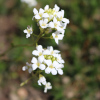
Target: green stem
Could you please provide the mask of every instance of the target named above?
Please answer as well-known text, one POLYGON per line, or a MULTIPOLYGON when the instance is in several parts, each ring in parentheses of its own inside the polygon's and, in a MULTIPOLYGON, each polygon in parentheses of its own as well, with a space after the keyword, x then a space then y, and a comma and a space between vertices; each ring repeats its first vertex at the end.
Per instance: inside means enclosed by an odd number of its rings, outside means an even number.
POLYGON ((40 33, 38 37, 34 43, 35 44, 31 44, 19 45, 14 45, 12 44, 10 48, 4 52, 5 53, 0 54, 0 57, 4 56, 4 55, 10 51, 10 50, 15 48, 18 47, 30 46, 34 46, 39 40, 42 36, 42 33, 40 33))
POLYGON ((37 38, 33 45, 34 46, 39 40, 42 36, 42 33, 40 33, 37 38))
POLYGON ((25 81, 20 84, 20 86, 23 86, 28 83, 28 81, 32 79, 33 77, 34 76, 31 77, 25 81))

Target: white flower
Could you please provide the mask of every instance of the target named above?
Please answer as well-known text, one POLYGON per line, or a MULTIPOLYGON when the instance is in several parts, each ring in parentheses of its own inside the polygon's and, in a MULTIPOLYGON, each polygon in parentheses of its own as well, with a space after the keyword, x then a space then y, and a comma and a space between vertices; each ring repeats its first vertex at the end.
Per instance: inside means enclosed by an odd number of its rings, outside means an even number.
POLYGON ((45 85, 46 83, 46 78, 42 75, 40 73, 38 83, 38 85, 42 86, 41 85, 41 84, 45 85))
POLYGON ((42 63, 44 59, 44 56, 40 56, 39 58, 38 56, 38 61, 34 56, 31 61, 33 63, 32 66, 33 70, 36 70, 38 68, 42 70, 44 70, 46 66, 43 64, 42 63))
POLYGON ((48 89, 52 89, 51 83, 49 82, 47 82, 45 86, 44 93, 48 93, 47 92, 48 89))
POLYGON ((60 75, 63 75, 63 70, 61 68, 65 67, 64 66, 63 64, 58 64, 57 66, 56 64, 56 69, 60 75))
POLYGON ((53 38, 54 38, 56 43, 58 44, 58 40, 62 40, 64 36, 63 34, 58 34, 61 32, 57 31, 54 33, 52 33, 53 38))
POLYGON ((47 65, 48 66, 45 70, 45 73, 49 74, 51 71, 52 75, 56 75, 57 74, 57 70, 55 68, 57 65, 58 64, 57 61, 54 61, 53 64, 51 60, 44 60, 44 61, 47 65))
POLYGON ((39 9, 39 13, 35 7, 33 10, 34 14, 33 18, 35 18, 40 27, 44 29, 45 28, 50 28, 51 30, 55 30, 58 32, 56 32, 55 31, 52 35, 58 45, 58 40, 62 40, 63 38, 66 27, 69 22, 69 19, 65 18, 64 17, 64 10, 59 11, 60 9, 61 8, 57 6, 57 5, 56 3, 53 9, 49 8, 49 5, 46 5, 43 10, 42 8, 39 9), (55 33, 58 33, 57 34, 53 34, 55 33), (63 34, 58 34, 59 33, 61 33, 63 34))
POLYGON ((47 28, 48 26, 47 22, 48 24, 48 19, 43 19, 45 20, 40 20, 39 23, 42 28, 47 28))
POLYGON ((46 5, 44 8, 45 11, 49 9, 49 5, 46 5))
POLYGON ((54 51, 52 46, 48 46, 47 48, 49 51, 50 55, 56 54, 60 52, 61 51, 55 50, 54 51))
POLYGON ((35 0, 21 0, 21 2, 23 2, 27 3, 30 7, 35 6, 37 5, 37 1, 35 0))
POLYGON ((38 50, 35 50, 31 53, 36 56, 40 56, 44 53, 42 53, 44 49, 43 49, 41 45, 39 45, 35 48, 38 50))
POLYGON ((66 23, 67 25, 69 23, 69 19, 64 18, 64 10, 62 10, 58 12, 57 15, 60 21, 62 21, 66 23))
POLYGON ((51 22, 49 23, 49 27, 54 28, 58 30, 59 30, 60 26, 60 22, 58 21, 57 20, 54 16, 53 22, 51 22))
POLYGON ((27 29, 24 30, 24 33, 28 33, 26 35, 26 38, 30 37, 30 36, 33 32, 32 27, 28 26, 27 29))
POLYGON ((30 64, 27 62, 26 61, 26 66, 24 66, 23 65, 22 70, 25 71, 28 69, 28 72, 31 73, 33 69, 32 68, 32 64, 30 64))
POLYGON ((56 3, 53 9, 57 12, 58 12, 60 8, 57 6, 57 5, 56 3))
POLYGON ((56 58, 57 62, 61 63, 65 63, 63 59, 61 58, 61 54, 54 54, 53 56, 57 58, 57 60, 56 58))
POLYGON ((33 10, 33 13, 36 15, 34 17, 37 19, 41 19, 43 14, 44 14, 44 10, 41 8, 39 9, 39 13, 35 7, 33 10))

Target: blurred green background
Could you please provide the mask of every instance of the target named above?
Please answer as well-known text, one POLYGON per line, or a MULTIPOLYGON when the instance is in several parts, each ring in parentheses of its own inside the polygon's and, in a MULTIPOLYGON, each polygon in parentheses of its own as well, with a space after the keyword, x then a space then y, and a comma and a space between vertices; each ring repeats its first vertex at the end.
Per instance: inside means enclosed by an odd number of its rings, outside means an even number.
POLYGON ((37 0, 37 5, 33 7, 29 7, 26 3, 24 3, 19 0, 0 0, 0 100, 100 100, 100 0, 37 0), (38 8, 36 9, 43 8, 48 4, 52 9, 56 3, 61 9, 64 9, 65 13, 65 18, 67 18, 70 20, 70 24, 67 25, 65 34, 64 39, 59 43, 61 44, 57 45, 56 44, 54 40, 46 39, 41 39, 38 43, 44 46, 42 47, 52 46, 56 49, 58 49, 61 51, 62 57, 65 61, 66 62, 63 69, 64 73, 65 74, 61 76, 59 75, 54 76, 50 75, 46 75, 47 81, 50 81, 53 87, 53 89, 48 91, 47 95, 43 93, 43 87, 41 87, 37 85, 37 81, 33 79, 23 87, 20 87, 20 83, 24 81, 30 77, 31 76, 27 71, 25 72, 22 71, 22 67, 27 63, 25 62, 30 62, 32 58, 32 50, 36 49, 34 48, 36 47, 14 47, 13 49, 9 50, 13 45, 31 44, 33 43, 32 38, 30 38, 26 39, 26 34, 23 33, 23 31, 28 25, 32 25, 35 33, 38 34, 39 32, 38 28, 36 24, 32 19, 33 15, 33 8, 38 8))

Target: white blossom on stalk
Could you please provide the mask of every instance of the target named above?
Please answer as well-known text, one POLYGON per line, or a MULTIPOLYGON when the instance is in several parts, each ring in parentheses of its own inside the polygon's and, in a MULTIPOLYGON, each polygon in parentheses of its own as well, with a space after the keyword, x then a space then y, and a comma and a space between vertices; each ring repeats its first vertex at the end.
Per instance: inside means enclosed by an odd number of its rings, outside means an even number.
POLYGON ((23 2, 27 3, 30 7, 35 6, 37 5, 37 1, 35 0, 21 0, 21 2, 23 2))
POLYGON ((42 57, 41 55, 40 58, 39 56, 37 60, 34 56, 31 61, 33 63, 32 66, 33 70, 36 70, 38 68, 42 70, 44 70, 46 66, 43 64, 42 63, 44 59, 43 55, 42 57))
POLYGON ((53 47, 52 46, 48 46, 47 49, 49 50, 50 54, 50 55, 57 54, 61 51, 57 50, 53 50, 53 47))
POLYGON ((56 6, 58 5, 56 3, 53 9, 57 12, 59 11, 60 7, 56 6))
POLYGON ((47 82, 44 89, 44 93, 48 93, 47 92, 48 89, 52 89, 51 83, 49 82, 47 82))
POLYGON ((57 70, 55 68, 57 65, 58 64, 57 61, 54 61, 53 64, 51 60, 45 60, 44 62, 46 63, 48 67, 45 69, 45 73, 49 74, 51 71, 52 75, 56 75, 57 74, 57 70))
POLYGON ((28 26, 27 29, 26 29, 22 32, 26 33, 26 38, 30 37, 30 36, 33 32, 33 31, 32 27, 28 26))
POLYGON ((58 44, 58 40, 62 40, 64 36, 63 34, 58 34, 61 32, 57 31, 54 33, 52 33, 53 38, 54 38, 56 43, 58 44))
POLYGON ((41 85, 41 84, 45 85, 46 83, 46 78, 42 75, 40 73, 38 83, 38 85, 42 86, 41 85))
POLYGON ((49 5, 46 5, 44 8, 45 11, 49 9, 49 5))
POLYGON ((62 40, 63 38, 66 27, 69 22, 69 19, 65 18, 64 17, 64 10, 61 10, 60 12, 60 7, 56 6, 58 5, 56 3, 53 9, 49 8, 49 5, 46 5, 43 10, 42 8, 39 9, 39 13, 35 7, 33 10, 34 14, 33 19, 34 17, 41 28, 42 28, 40 31, 44 31, 42 29, 43 29, 46 28, 50 28, 52 30, 56 30, 54 31, 56 32, 52 33, 52 35, 58 45, 58 40, 62 40), (58 33, 62 33, 63 34, 59 34, 58 33), (56 33, 58 34, 54 34, 55 33, 56 33))
POLYGON ((61 63, 65 63, 63 59, 61 58, 61 54, 54 54, 53 56, 57 58, 57 60, 56 58, 57 62, 61 63))
POLYGON ((62 21, 66 23, 67 25, 69 23, 69 19, 64 18, 64 10, 62 10, 58 12, 57 15, 60 21, 62 21))
POLYGON ((63 75, 63 70, 61 68, 65 67, 64 66, 63 64, 58 64, 57 66, 56 64, 56 69, 58 72, 58 74, 63 75))
POLYGON ((40 56, 43 55, 43 50, 44 50, 41 45, 40 45, 36 46, 36 48, 38 50, 35 50, 31 53, 36 56, 40 56))
POLYGON ((30 64, 27 62, 26 61, 26 66, 23 66, 22 69, 24 71, 28 70, 29 73, 31 73, 33 69, 32 68, 32 64, 30 64))
POLYGON ((45 20, 40 20, 39 23, 42 28, 47 28, 48 26, 47 22, 48 24, 48 19, 43 19, 45 20))
POLYGON ((39 9, 39 13, 35 7, 33 10, 33 13, 36 15, 34 17, 37 19, 41 19, 43 14, 44 14, 44 10, 41 8, 39 9))
POLYGON ((54 16, 53 22, 51 22, 49 23, 49 27, 54 28, 58 30, 59 30, 60 26, 60 22, 58 21, 57 20, 54 16))

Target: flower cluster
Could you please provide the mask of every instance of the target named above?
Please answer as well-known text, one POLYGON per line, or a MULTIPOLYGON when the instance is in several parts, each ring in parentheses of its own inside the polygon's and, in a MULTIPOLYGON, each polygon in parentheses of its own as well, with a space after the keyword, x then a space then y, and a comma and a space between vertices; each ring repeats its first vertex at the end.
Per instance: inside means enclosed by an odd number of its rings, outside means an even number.
POLYGON ((49 28, 55 31, 55 32, 52 33, 52 37, 54 38, 56 43, 58 44, 58 40, 62 40, 63 39, 65 30, 64 30, 69 22, 70 21, 66 18, 64 18, 64 10, 58 11, 61 9, 55 4, 54 8, 53 9, 49 8, 49 5, 47 5, 43 8, 45 9, 40 8, 39 11, 35 8, 33 10, 34 15, 33 18, 36 19, 37 22, 40 27, 41 30, 48 28, 49 28))
POLYGON ((62 75, 63 73, 62 68, 64 67, 63 62, 64 64, 64 60, 62 59, 60 54, 58 53, 61 51, 55 50, 54 51, 52 46, 47 47, 47 49, 43 49, 41 45, 39 45, 35 48, 37 49, 33 51, 32 54, 36 56, 37 56, 37 58, 35 57, 32 58, 31 63, 32 61, 32 66, 33 70, 36 70, 38 68, 41 70, 45 70, 45 73, 50 74, 48 73, 52 73, 52 75, 56 75, 58 71, 58 74, 62 75))
POLYGON ((23 2, 27 3, 30 7, 35 6, 37 5, 37 1, 35 0, 21 0, 21 2, 23 2))
MULTIPOLYGON (((34 72, 33 73, 39 76, 38 79, 39 77, 38 81, 38 85, 44 85, 45 89, 44 87, 44 92, 46 93, 48 89, 52 89, 51 83, 46 81, 46 79, 41 73, 45 72, 47 74, 57 75, 57 72, 59 75, 63 75, 63 71, 62 69, 64 66, 64 60, 62 58, 59 50, 54 50, 52 46, 48 46, 47 48, 43 48, 42 45, 38 45, 36 46, 36 50, 33 50, 32 53, 34 56, 31 61, 31 64, 30 64, 27 62, 25 67, 24 65, 22 69, 23 71, 28 70, 29 74, 30 73, 34 72)), ((64 18, 64 10, 61 10, 60 12, 60 8, 55 4, 54 8, 53 9, 49 8, 49 5, 47 5, 43 8, 45 9, 40 8, 39 11, 35 8, 33 10, 34 15, 33 18, 34 19, 36 20, 37 24, 38 25, 40 30, 40 34, 38 36, 35 34, 33 34, 33 30, 31 26, 28 26, 27 29, 24 30, 24 33, 26 33, 26 38, 29 38, 31 35, 32 34, 36 36, 37 36, 36 42, 34 42, 34 44, 36 43, 37 44, 38 40, 42 37, 47 33, 52 33, 52 34, 49 38, 51 37, 54 38, 56 43, 58 44, 58 41, 63 39, 65 30, 66 27, 69 22, 70 21, 66 18, 64 18)), ((28 81, 24 82, 27 83, 27 82, 28 81)))
POLYGON ((29 38, 30 36, 33 32, 33 31, 32 27, 28 26, 27 29, 26 29, 22 32, 26 33, 26 38, 29 38))
MULTIPOLYGON (((32 64, 27 63, 26 62, 27 66, 24 66, 22 69, 24 72, 27 68, 29 72, 30 73, 35 70, 37 69, 43 71, 45 71, 46 74, 50 74, 51 73, 53 75, 57 75, 57 73, 61 75, 63 74, 63 70, 61 69, 64 67, 63 63, 64 65, 64 60, 62 59, 60 54, 58 53, 61 51, 55 50, 54 51, 52 46, 47 47, 47 49, 42 49, 44 48, 40 45, 39 45, 35 48, 37 49, 32 52, 32 54, 37 57, 33 57, 31 61, 32 64)), ((44 93, 45 92, 47 92, 47 89, 51 89, 52 87, 50 82, 46 82, 46 80, 44 76, 40 74, 39 75, 38 85, 42 86, 41 85, 41 84, 45 85, 44 93)))

